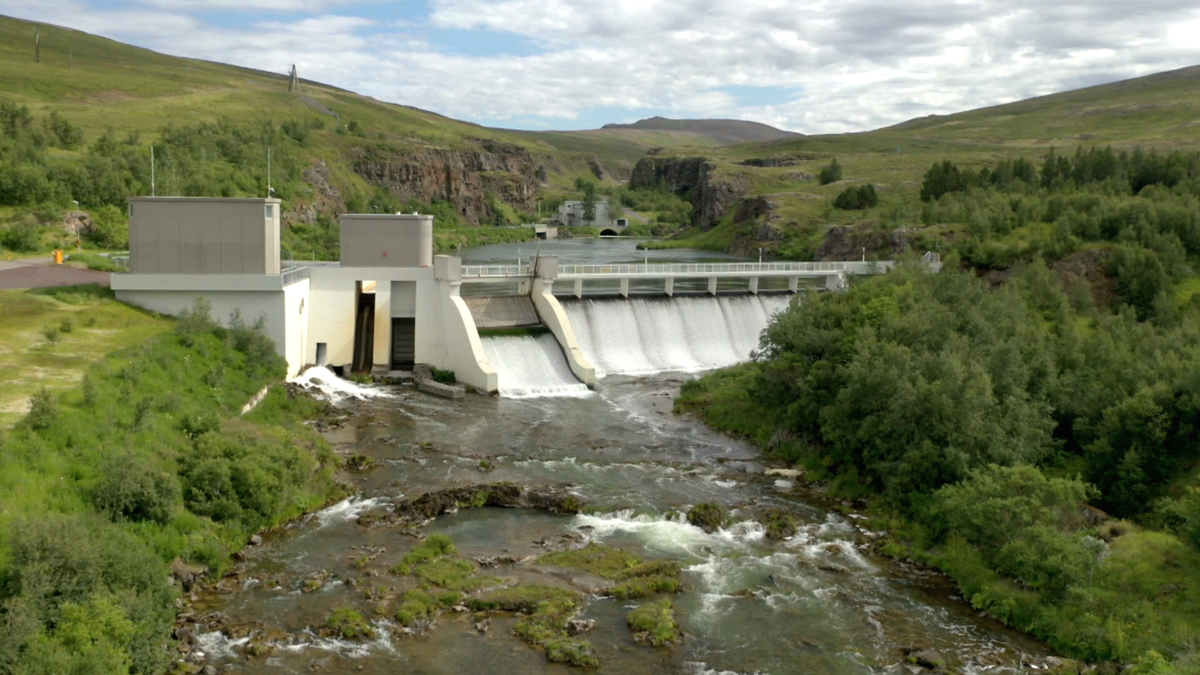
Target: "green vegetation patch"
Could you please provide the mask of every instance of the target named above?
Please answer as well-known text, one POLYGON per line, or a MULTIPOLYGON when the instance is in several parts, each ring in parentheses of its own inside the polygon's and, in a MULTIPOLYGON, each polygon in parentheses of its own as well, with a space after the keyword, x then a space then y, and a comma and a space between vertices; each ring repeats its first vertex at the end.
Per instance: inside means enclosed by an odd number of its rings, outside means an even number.
POLYGON ((689 523, 703 529, 707 532, 713 532, 722 527, 727 522, 727 515, 725 510, 722 506, 712 503, 701 503, 694 506, 687 512, 686 516, 689 523))
POLYGON ((546 554, 539 559, 538 563, 559 567, 566 567, 585 571, 607 579, 616 579, 623 573, 641 563, 641 559, 634 555, 613 547, 593 542, 580 549, 559 551, 546 554))
POLYGON ((21 291, 17 290, 0 291, 0 305, 5 309, 0 325, 0 428, 10 426, 29 410, 30 398, 43 388, 57 396, 78 387, 88 368, 111 352, 142 344, 171 328, 171 322, 148 312, 115 301, 111 290, 97 284, 21 291), (57 331, 54 342, 50 341, 43 332, 49 326, 57 331), (68 319, 74 329, 64 333, 61 328, 68 319))
POLYGON ((359 611, 351 608, 342 608, 335 611, 326 619, 325 633, 347 640, 364 640, 373 639, 376 635, 375 629, 362 615, 359 611))
MULTIPOLYGON (((290 395, 283 386, 272 387, 258 410, 240 417, 240 408, 257 391, 282 379, 286 366, 262 331, 236 320, 220 328, 200 305, 166 333, 161 328, 172 324, 158 319, 143 322, 122 339, 138 336, 139 343, 80 366, 85 371, 78 387, 38 391, 30 413, 0 437, 0 578, 5 580, 0 596, 5 638, 0 644, 0 669, 34 673, 51 663, 55 672, 80 672, 99 667, 106 672, 162 672, 171 654, 162 648, 171 630, 176 590, 169 582, 169 562, 179 557, 219 575, 253 532, 280 524, 340 494, 333 481, 335 462, 328 445, 302 422, 321 403, 290 395)), ((145 316, 85 291, 79 304, 67 304, 46 295, 17 294, 16 314, 43 319, 47 302, 56 312, 75 311, 56 315, 60 347, 80 335, 99 344, 112 344, 110 335, 89 334, 89 323, 119 332, 113 317, 145 316), (72 330, 63 331, 65 317, 72 317, 72 330)))
POLYGON ((417 565, 438 560, 444 556, 453 555, 456 550, 452 540, 446 534, 436 533, 430 535, 411 550, 404 555, 400 563, 390 570, 395 574, 412 574, 417 565))
POLYGON ((488 592, 481 596, 467 600, 469 606, 476 611, 495 611, 518 612, 526 614, 518 623, 514 630, 519 636, 530 644, 544 648, 549 660, 581 667, 597 667, 600 660, 589 642, 568 636, 567 625, 583 606, 583 598, 579 593, 562 588, 529 584, 513 586, 488 592))
POLYGON ((679 628, 675 616, 675 610, 673 604, 669 598, 661 598, 642 605, 629 613, 627 623, 635 638, 640 641, 645 641, 655 646, 662 646, 676 643, 680 638, 679 628))

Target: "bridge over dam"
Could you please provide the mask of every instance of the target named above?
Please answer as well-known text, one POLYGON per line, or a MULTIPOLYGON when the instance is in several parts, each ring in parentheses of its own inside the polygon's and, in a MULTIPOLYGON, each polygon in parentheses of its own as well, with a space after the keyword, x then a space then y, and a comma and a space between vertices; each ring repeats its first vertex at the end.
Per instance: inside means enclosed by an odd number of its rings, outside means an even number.
MULTIPOLYGON (((556 257, 543 255, 525 265, 462 265, 460 281, 463 285, 509 283, 510 295, 465 296, 491 367, 497 371, 499 392, 505 396, 580 395, 605 375, 633 375, 667 371, 695 371, 726 366, 746 359, 758 345, 759 335, 773 314, 787 307, 802 280, 816 280, 818 289, 843 290, 848 275, 885 273, 900 263, 893 261, 645 264, 561 265, 556 257), (690 281, 694 292, 677 295, 678 282, 690 281), (774 280, 777 288, 768 293, 762 281, 774 280)), ((921 261, 931 271, 940 270, 941 262, 933 253, 921 261)))
MULTIPOLYGON (((717 295, 722 280, 746 280, 746 290, 755 295, 760 289, 760 279, 779 279, 787 281, 787 291, 798 292, 800 279, 817 279, 827 290, 839 290, 845 287, 847 275, 867 275, 887 272, 899 263, 895 261, 689 263, 667 264, 652 263, 636 264, 559 264, 555 257, 542 257, 532 264, 506 265, 463 265, 462 270, 462 283, 516 282, 518 296, 529 294, 534 278, 571 285, 575 298, 583 298, 586 282, 617 282, 619 295, 629 297, 632 282, 660 282, 663 294, 673 297, 677 280, 704 280, 708 294, 717 295)), ((941 270, 941 262, 937 254, 927 253, 921 261, 933 271, 941 270)))

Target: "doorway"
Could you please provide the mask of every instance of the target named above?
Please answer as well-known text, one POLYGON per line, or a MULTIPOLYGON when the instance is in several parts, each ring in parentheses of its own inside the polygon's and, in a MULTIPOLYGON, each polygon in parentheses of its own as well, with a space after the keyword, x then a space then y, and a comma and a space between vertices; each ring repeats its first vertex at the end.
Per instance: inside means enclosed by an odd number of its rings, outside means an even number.
POLYGON ((359 281, 356 285, 356 315, 352 372, 358 373, 370 371, 373 366, 375 319, 375 281, 365 282, 359 281))
POLYGON ((396 317, 392 319, 392 347, 391 370, 411 370, 415 364, 415 318, 396 317))

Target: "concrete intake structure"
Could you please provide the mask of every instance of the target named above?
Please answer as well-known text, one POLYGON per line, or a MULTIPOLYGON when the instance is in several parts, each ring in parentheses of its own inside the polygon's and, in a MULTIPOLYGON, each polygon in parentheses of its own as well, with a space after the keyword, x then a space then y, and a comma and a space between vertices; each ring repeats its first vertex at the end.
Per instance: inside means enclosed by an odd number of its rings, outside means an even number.
POLYGON ((459 381, 486 392, 497 392, 497 375, 488 363, 469 309, 460 296, 461 262, 456 258, 432 255, 432 216, 348 214, 341 217, 342 263, 281 263, 279 256, 279 199, 210 199, 169 197, 130 199, 130 272, 113 275, 111 285, 120 300, 168 315, 178 315, 203 297, 211 304, 213 318, 226 324, 236 312, 249 324, 263 318, 264 329, 288 364, 289 378, 310 364, 378 371, 409 370, 418 362, 453 371, 459 381))

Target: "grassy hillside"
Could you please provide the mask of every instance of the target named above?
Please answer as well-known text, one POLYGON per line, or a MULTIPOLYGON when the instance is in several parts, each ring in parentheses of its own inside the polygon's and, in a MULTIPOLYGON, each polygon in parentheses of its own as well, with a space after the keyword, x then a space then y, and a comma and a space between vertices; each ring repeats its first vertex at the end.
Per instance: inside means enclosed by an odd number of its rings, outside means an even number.
POLYGON ((110 127, 122 135, 127 132, 154 133, 167 119, 178 125, 231 117, 243 121, 278 119, 288 113, 318 113, 312 101, 342 116, 343 123, 356 119, 363 126, 399 136, 412 135, 428 141, 454 146, 469 138, 487 138, 520 144, 535 145, 520 136, 450 119, 423 110, 385 103, 330 86, 302 81, 302 90, 312 102, 287 94, 286 76, 205 61, 168 56, 72 29, 0 17, 0 95, 37 110, 53 106, 85 130, 85 142, 90 142, 110 127), (41 30, 41 64, 35 63, 33 45, 34 27, 41 30))
POLYGON ((140 344, 170 327, 166 320, 113 300, 109 291, 96 286, 82 286, 29 291, 0 291, 0 306, 4 306, 4 321, 0 323, 0 428, 10 426, 28 411, 30 398, 43 387, 56 394, 76 387, 91 364, 110 352, 140 344))
POLYGON ((773 205, 772 217, 734 223, 733 213, 714 230, 684 232, 678 242, 666 242, 663 246, 692 246, 751 251, 761 245, 781 258, 811 258, 831 227, 864 222, 885 229, 920 227, 923 205, 918 197, 921 180, 932 163, 948 158, 964 169, 977 170, 1020 155, 1039 163, 1051 147, 1070 154, 1076 148, 1107 147, 1125 148, 1140 147, 1162 150, 1200 147, 1200 66, 1140 78, 946 116, 932 116, 865 133, 812 136, 714 148, 668 148, 663 156, 701 156, 713 163, 715 181, 744 185, 746 197, 768 197, 773 205), (844 211, 833 208, 833 199, 847 187, 871 183, 879 190, 880 203, 871 209, 844 211), (816 178, 822 168, 836 158, 843 168, 843 178, 823 186, 816 178), (770 169, 745 165, 763 160, 780 160, 789 165, 770 169), (780 239, 761 238, 763 224, 779 234, 780 239))

